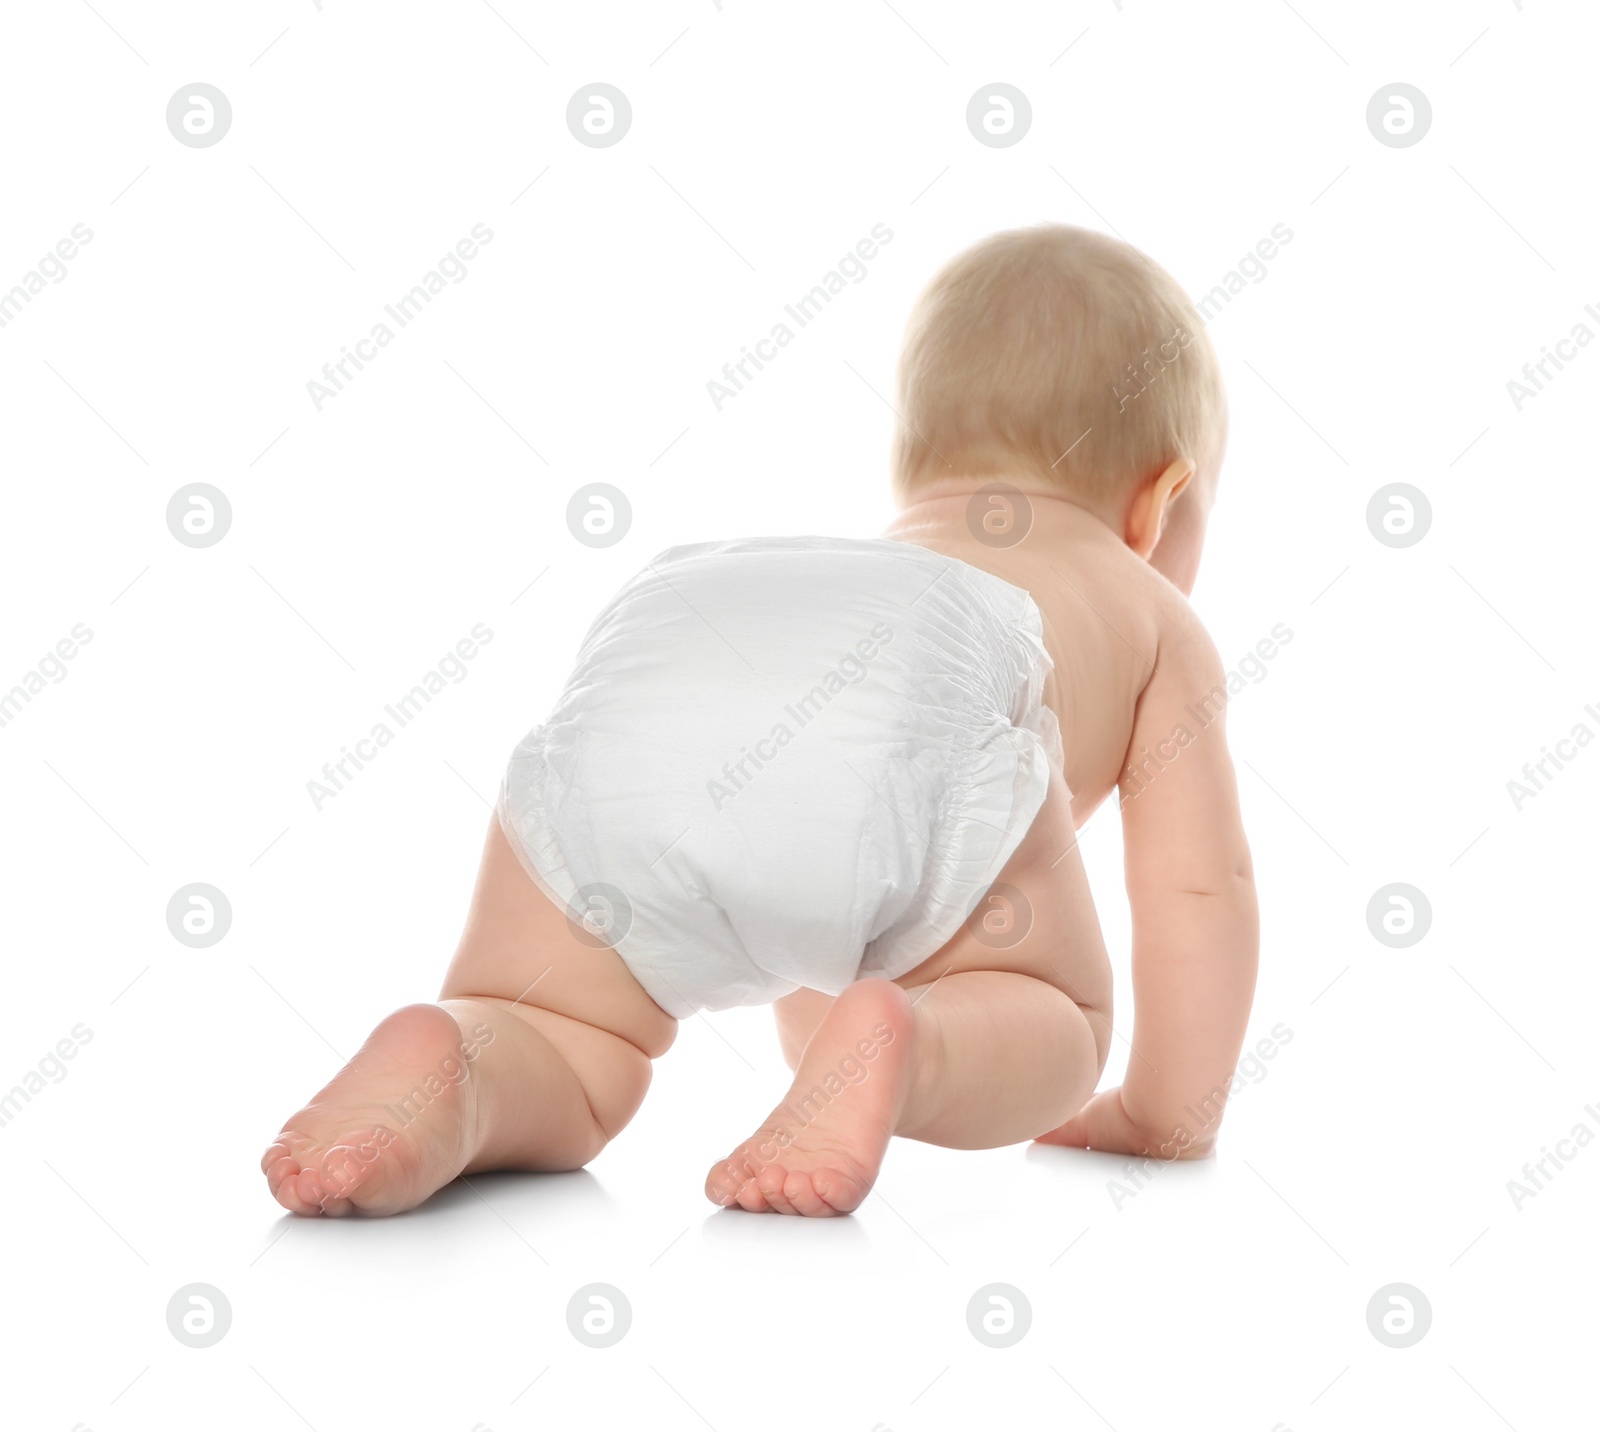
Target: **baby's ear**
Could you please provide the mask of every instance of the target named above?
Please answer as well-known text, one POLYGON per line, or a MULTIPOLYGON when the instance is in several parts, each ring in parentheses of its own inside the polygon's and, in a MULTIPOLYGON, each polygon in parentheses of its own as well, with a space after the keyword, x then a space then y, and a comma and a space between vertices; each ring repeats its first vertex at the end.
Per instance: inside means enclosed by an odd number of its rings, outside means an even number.
POLYGON ((1199 493, 1192 487, 1171 507, 1162 526, 1160 539, 1148 559, 1151 566, 1165 577, 1187 597, 1192 594, 1201 558, 1207 514, 1199 493))
POLYGON ((1141 557, 1150 560, 1161 538, 1164 525, 1170 518, 1173 506, 1187 487, 1195 471, 1195 464, 1191 459, 1179 458, 1169 463, 1164 469, 1142 480, 1134 492, 1126 515, 1124 538, 1128 546, 1141 557))

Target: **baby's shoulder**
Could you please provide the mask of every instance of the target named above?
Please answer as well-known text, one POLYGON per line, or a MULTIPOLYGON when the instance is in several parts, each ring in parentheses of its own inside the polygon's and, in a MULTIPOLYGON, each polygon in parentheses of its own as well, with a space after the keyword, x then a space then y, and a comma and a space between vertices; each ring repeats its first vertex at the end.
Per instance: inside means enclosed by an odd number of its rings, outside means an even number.
POLYGON ((1148 611, 1155 628, 1156 652, 1149 679, 1164 685, 1179 685, 1191 691, 1208 691, 1223 680, 1223 664, 1214 640, 1186 596, 1160 573, 1142 563, 1148 576, 1148 611))

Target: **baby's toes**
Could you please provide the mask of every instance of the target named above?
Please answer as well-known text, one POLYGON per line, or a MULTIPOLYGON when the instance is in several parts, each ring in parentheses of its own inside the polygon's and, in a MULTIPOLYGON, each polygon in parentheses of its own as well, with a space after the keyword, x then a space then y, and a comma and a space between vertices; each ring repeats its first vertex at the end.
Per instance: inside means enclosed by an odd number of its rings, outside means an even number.
POLYGON ((787 1174, 783 1187, 783 1196, 796 1213, 808 1217, 827 1217, 836 1215, 839 1211, 829 1204, 817 1190, 811 1172, 795 1171, 787 1174))
POLYGON ((786 1183, 791 1176, 783 1167, 776 1165, 767 1165, 756 1175, 755 1185, 771 1210, 781 1214, 793 1216, 799 1211, 786 1195, 786 1183))
POLYGON ((708 1175, 705 1184, 705 1193, 710 1200, 719 1206, 730 1206, 740 1190, 752 1178, 754 1171, 740 1151, 728 1159, 714 1165, 708 1175))
POLYGON ((298 1173, 301 1167, 299 1160, 279 1146, 274 1146, 262 1160, 262 1171, 275 1197, 283 1183, 298 1173))
POLYGON ((813 1172, 809 1178, 812 1188, 834 1214, 847 1214, 853 1212, 864 1200, 871 1188, 871 1182, 849 1172, 834 1168, 823 1168, 813 1172))
POLYGON ((314 1214, 319 1211, 314 1203, 310 1203, 300 1194, 301 1178, 304 1170, 298 1162, 290 1157, 278 1161, 267 1173, 269 1188, 274 1198, 285 1210, 298 1215, 314 1214))
POLYGON ((756 1179, 752 1177, 741 1186, 735 1198, 735 1205, 751 1212, 767 1212, 772 1210, 756 1179))

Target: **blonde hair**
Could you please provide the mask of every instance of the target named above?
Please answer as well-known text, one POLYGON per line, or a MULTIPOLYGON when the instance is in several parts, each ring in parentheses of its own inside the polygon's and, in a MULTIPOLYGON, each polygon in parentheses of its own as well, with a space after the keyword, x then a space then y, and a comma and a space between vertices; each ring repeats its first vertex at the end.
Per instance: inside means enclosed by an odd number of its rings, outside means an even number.
POLYGON ((1104 498, 1184 457, 1195 459, 1203 482, 1220 462, 1227 424, 1226 400, 1215 352, 1187 295, 1167 272, 1130 245, 1083 228, 1053 224, 997 233, 957 256, 932 280, 911 315, 899 365, 899 424, 893 450, 893 484, 902 501, 939 477, 1030 477, 1086 497, 1104 498))

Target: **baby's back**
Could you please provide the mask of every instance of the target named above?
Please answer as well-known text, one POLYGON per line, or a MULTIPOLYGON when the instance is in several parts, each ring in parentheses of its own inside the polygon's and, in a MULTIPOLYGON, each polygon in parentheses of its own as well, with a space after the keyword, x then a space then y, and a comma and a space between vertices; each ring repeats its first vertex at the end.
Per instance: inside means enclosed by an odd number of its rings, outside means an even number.
POLYGON ((904 512, 885 535, 949 555, 1029 591, 1041 613, 1045 646, 1055 665, 1043 697, 1060 722, 1064 755, 1063 774, 1073 795, 1074 821, 1080 825, 1114 788, 1127 761, 1138 701, 1148 682, 1162 644, 1207 639, 1179 591, 1118 539, 1101 520, 1066 499, 1031 497, 1023 510, 1012 497, 992 510, 1001 520, 992 534, 983 524, 987 498, 966 493, 921 501, 904 512))

